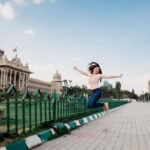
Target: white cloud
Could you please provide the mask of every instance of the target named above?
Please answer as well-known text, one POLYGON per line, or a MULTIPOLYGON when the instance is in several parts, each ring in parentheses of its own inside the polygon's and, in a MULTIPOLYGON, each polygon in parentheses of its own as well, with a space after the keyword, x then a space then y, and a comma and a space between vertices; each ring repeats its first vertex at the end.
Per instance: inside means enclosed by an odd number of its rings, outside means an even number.
POLYGON ((42 0, 32 0, 33 4, 37 4, 38 5, 42 3, 44 1, 42 0))
POLYGON ((13 20, 15 17, 15 12, 10 2, 7 2, 3 4, 0 4, 0 16, 9 21, 13 20))
POLYGON ((15 3, 19 5, 25 2, 25 0, 10 0, 13 1, 15 3))
POLYGON ((55 2, 57 0, 50 0, 51 2, 55 2))
POLYGON ((35 33, 33 29, 26 29, 24 32, 25 35, 28 35, 33 37, 35 33))

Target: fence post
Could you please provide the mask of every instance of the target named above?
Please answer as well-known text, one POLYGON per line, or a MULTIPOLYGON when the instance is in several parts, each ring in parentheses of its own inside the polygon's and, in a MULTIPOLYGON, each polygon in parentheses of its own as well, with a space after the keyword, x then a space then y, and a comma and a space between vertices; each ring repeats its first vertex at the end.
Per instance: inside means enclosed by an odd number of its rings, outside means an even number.
POLYGON ((6 92, 6 104, 7 112, 6 110, 7 115, 6 115, 7 129, 7 134, 10 134, 10 98, 11 94, 15 94, 15 124, 16 128, 15 126, 16 133, 18 133, 18 109, 17 111, 18 107, 17 109, 18 104, 17 106, 18 93, 14 85, 13 84, 11 85, 10 86, 6 92))
POLYGON ((23 95, 22 102, 22 119, 23 127, 22 125, 23 129, 23 133, 25 133, 25 97, 23 95))
POLYGON ((16 130, 16 134, 18 134, 18 91, 16 91, 15 98, 15 122, 16 130))
POLYGON ((35 94, 34 101, 34 107, 35 113, 34 111, 35 123, 35 128, 37 128, 37 98, 35 94))
POLYGON ((42 124, 42 119, 43 121, 42 116, 42 94, 39 90, 40 98, 40 124, 42 124))
POLYGON ((9 93, 6 93, 6 103, 7 107, 6 105, 7 112, 6 110, 7 115, 6 115, 7 129, 7 133, 10 134, 10 97, 9 93))
POLYGON ((28 92, 29 104, 29 131, 33 130, 32 129, 32 117, 31 119, 32 115, 32 109, 31 105, 32 107, 31 102, 31 98, 28 92))
POLYGON ((57 103, 56 100, 56 96, 57 96, 55 91, 54 90, 52 94, 53 104, 53 116, 54 122, 55 122, 57 118, 56 117, 56 112, 57 114, 56 109, 57 105, 55 104, 57 103))
POLYGON ((26 98, 29 99, 29 130, 30 132, 32 127, 31 118, 31 100, 30 95, 26 89, 25 93, 24 93, 21 102, 22 100, 22 124, 23 122, 22 129, 23 127, 22 131, 23 129, 23 133, 25 133, 26 124, 25 120, 26 122, 25 117, 26 113, 25 112, 26 104, 25 106, 26 102, 25 100, 26 98))

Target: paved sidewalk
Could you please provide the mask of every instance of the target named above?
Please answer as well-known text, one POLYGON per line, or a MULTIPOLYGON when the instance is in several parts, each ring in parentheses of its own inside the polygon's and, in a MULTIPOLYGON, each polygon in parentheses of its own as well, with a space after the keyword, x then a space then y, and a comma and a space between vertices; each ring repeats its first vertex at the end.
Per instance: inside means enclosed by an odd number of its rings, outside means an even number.
POLYGON ((50 141, 34 149, 35 150, 150 150, 150 104, 148 103, 139 103, 133 102, 135 103, 128 104, 117 110, 109 114, 87 124, 73 131, 69 134, 56 139, 50 141))

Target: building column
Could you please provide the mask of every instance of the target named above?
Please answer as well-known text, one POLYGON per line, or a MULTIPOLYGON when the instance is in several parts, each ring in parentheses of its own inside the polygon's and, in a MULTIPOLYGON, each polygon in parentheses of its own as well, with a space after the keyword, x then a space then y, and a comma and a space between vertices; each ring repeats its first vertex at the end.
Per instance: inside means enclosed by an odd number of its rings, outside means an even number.
POLYGON ((30 75, 26 74, 26 88, 28 88, 28 80, 29 76, 30 75))
POLYGON ((25 89, 25 85, 24 87, 25 81, 25 74, 23 72, 22 84, 23 91, 25 89))
POLYGON ((19 71, 19 77, 18 90, 20 91, 21 86, 20 85, 21 73, 19 71))
POLYGON ((1 81, 0 82, 2 83, 0 83, 2 87, 3 81, 3 70, 1 70, 1 81))
POLYGON ((12 70, 10 70, 9 83, 12 84, 12 70))
POLYGON ((0 86, 2 86, 2 70, 0 70, 1 73, 0 78, 0 86))
POLYGON ((8 87, 8 70, 6 70, 5 75, 6 76, 5 81, 6 85, 5 83, 7 89, 8 87))
POLYGON ((14 85, 16 88, 16 70, 14 73, 14 85))
POLYGON ((27 76, 27 88, 29 85, 29 73, 27 76))
POLYGON ((25 90, 27 87, 27 75, 25 73, 25 90))
POLYGON ((4 70, 4 88, 6 88, 6 70, 4 70))

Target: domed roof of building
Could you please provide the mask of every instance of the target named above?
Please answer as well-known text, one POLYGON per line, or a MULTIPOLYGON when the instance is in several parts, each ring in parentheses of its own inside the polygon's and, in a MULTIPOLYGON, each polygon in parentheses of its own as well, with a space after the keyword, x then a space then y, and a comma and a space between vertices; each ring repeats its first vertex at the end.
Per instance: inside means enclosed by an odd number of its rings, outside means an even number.
POLYGON ((58 69, 55 74, 54 73, 53 78, 61 78, 61 76, 58 72, 58 69))
POLYGON ((17 63, 15 64, 21 65, 21 60, 16 54, 15 57, 12 58, 12 62, 17 63))
POLYGON ((61 76, 58 72, 58 69, 55 74, 53 76, 53 82, 61 82, 61 76))

